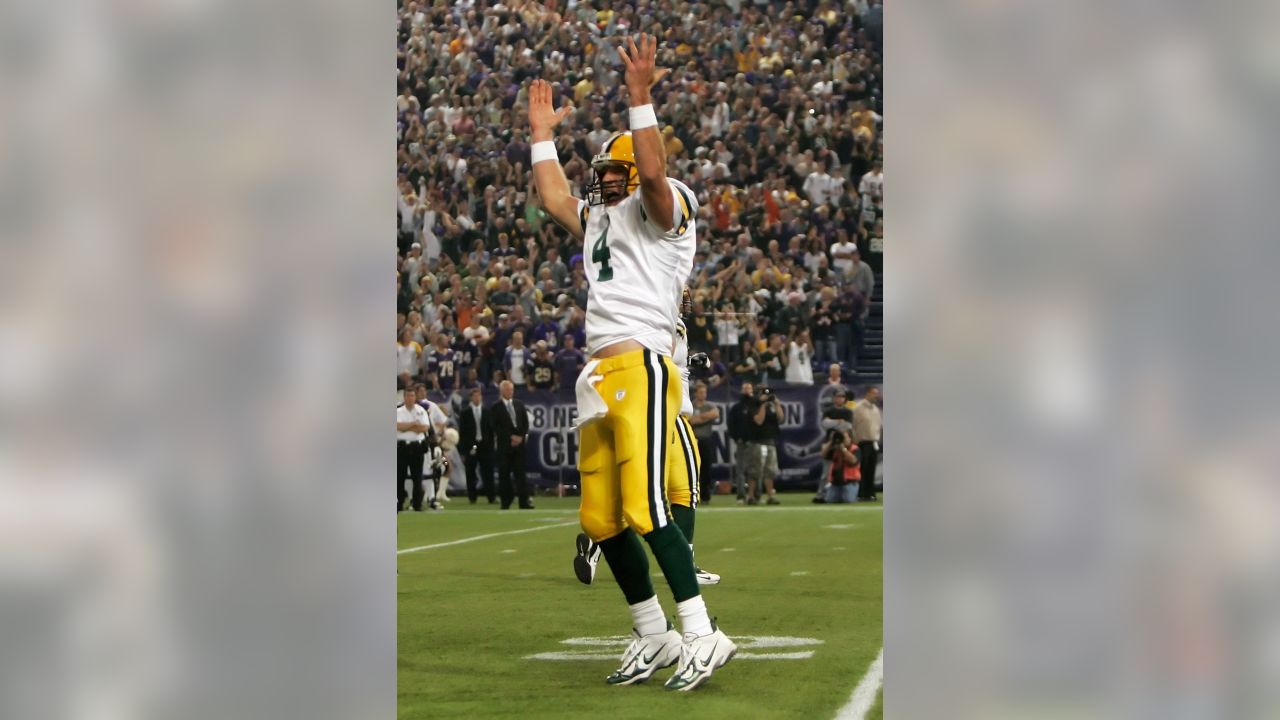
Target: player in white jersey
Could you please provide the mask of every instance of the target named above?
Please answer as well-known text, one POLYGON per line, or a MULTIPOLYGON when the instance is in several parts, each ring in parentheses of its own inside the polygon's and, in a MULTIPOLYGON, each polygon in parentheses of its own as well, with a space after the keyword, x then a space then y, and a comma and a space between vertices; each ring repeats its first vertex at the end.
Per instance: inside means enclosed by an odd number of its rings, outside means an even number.
POLYGON ((572 108, 554 109, 550 84, 536 79, 528 91, 532 170, 543 208, 575 237, 583 239, 589 288, 586 327, 589 360, 578 381, 582 530, 600 548, 629 606, 634 624, 633 640, 607 683, 621 685, 644 682, 660 668, 679 663, 665 687, 674 690, 693 690, 733 657, 736 647, 707 614, 687 540, 672 519, 666 484, 668 460, 680 398, 680 384, 670 357, 678 313, 677 302, 684 278, 677 273, 694 247, 696 204, 686 186, 665 176, 665 152, 649 90, 664 73, 655 68, 657 40, 644 34, 618 49, 625 68, 631 131, 612 135, 591 163, 595 176, 585 201, 572 197, 553 142, 556 127, 572 108), (672 590, 684 635, 672 628, 654 591, 642 538, 648 544, 672 590))

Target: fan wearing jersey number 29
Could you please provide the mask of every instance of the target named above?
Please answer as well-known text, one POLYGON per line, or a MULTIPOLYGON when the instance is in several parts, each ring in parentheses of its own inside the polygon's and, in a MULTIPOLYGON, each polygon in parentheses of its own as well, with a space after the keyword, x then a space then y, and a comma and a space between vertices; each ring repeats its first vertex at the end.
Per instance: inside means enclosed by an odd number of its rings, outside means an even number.
POLYGON ((585 201, 572 196, 552 140, 555 128, 571 111, 570 106, 554 109, 551 86, 541 78, 532 82, 529 93, 529 123, 532 135, 531 166, 544 209, 582 243, 589 285, 586 324, 588 362, 578 381, 582 530, 600 549, 627 601, 633 619, 633 641, 623 654, 621 667, 606 679, 611 685, 644 682, 660 668, 678 664, 665 688, 692 691, 735 655, 736 645, 712 622, 700 593, 690 546, 672 518, 665 480, 681 393, 679 377, 671 358, 683 278, 679 273, 694 254, 696 202, 686 185, 665 176, 665 153, 649 89, 666 72, 656 69, 656 39, 643 34, 619 47, 630 104, 630 131, 611 135, 592 162, 593 176, 585 201), (643 543, 647 543, 671 588, 683 635, 671 626, 654 590, 643 543))

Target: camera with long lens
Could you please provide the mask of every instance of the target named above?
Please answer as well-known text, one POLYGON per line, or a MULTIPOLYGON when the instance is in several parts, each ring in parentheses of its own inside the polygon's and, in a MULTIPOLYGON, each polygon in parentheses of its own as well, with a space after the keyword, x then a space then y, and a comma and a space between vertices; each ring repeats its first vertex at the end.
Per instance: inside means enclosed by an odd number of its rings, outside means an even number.
POLYGON ((772 388, 763 386, 757 388, 752 398, 753 402, 753 408, 758 408, 763 404, 768 404, 776 401, 776 396, 772 388))

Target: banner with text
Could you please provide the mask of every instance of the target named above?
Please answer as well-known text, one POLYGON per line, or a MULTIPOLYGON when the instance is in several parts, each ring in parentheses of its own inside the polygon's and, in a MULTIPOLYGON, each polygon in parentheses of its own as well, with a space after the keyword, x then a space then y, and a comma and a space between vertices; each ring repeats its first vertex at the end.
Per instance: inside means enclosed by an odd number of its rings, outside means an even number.
MULTIPOLYGON (((530 416, 527 475, 530 484, 552 488, 560 483, 578 486, 578 437, 572 426, 576 420, 577 410, 574 393, 569 390, 523 391, 517 395, 527 406, 530 416)), ((774 389, 783 411, 780 435, 777 443, 779 471, 777 481, 780 487, 815 486, 822 467, 819 451, 824 438, 820 423, 823 410, 829 407, 834 386, 801 386, 775 385, 774 389)), ((720 419, 714 424, 711 440, 711 479, 717 481, 731 479, 731 471, 736 461, 733 444, 728 435, 727 419, 730 408, 742 397, 737 391, 722 387, 710 392, 709 401, 720 410, 720 419)), ((486 406, 497 400, 497 394, 486 393, 486 406)))

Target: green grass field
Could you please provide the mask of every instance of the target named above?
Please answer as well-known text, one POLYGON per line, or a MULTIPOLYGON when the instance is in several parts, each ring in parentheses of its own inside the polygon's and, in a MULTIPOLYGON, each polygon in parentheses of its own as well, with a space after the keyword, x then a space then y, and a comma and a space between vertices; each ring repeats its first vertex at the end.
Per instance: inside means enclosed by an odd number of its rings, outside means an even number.
MULTIPOLYGON (((622 596, 602 559, 596 584, 584 587, 572 574, 578 498, 536 498, 537 510, 501 512, 483 500, 473 506, 455 498, 443 512, 405 513, 399 516, 398 686, 399 718, 644 718, 833 718, 844 705, 882 646, 882 505, 811 506, 808 494, 783 495, 783 506, 738 507, 722 496, 698 511, 695 538, 698 564, 724 577, 720 585, 702 588, 710 612, 739 644, 738 656, 693 693, 672 693, 661 687, 674 668, 664 669, 643 686, 609 687, 604 682, 622 652, 631 622, 622 596), (567 659, 529 659, 536 654, 567 659), (752 654, 790 657, 748 658, 752 654)), ((655 588, 667 614, 674 616, 674 601, 650 556, 655 588)), ((879 699, 867 717, 880 717, 879 699)))

